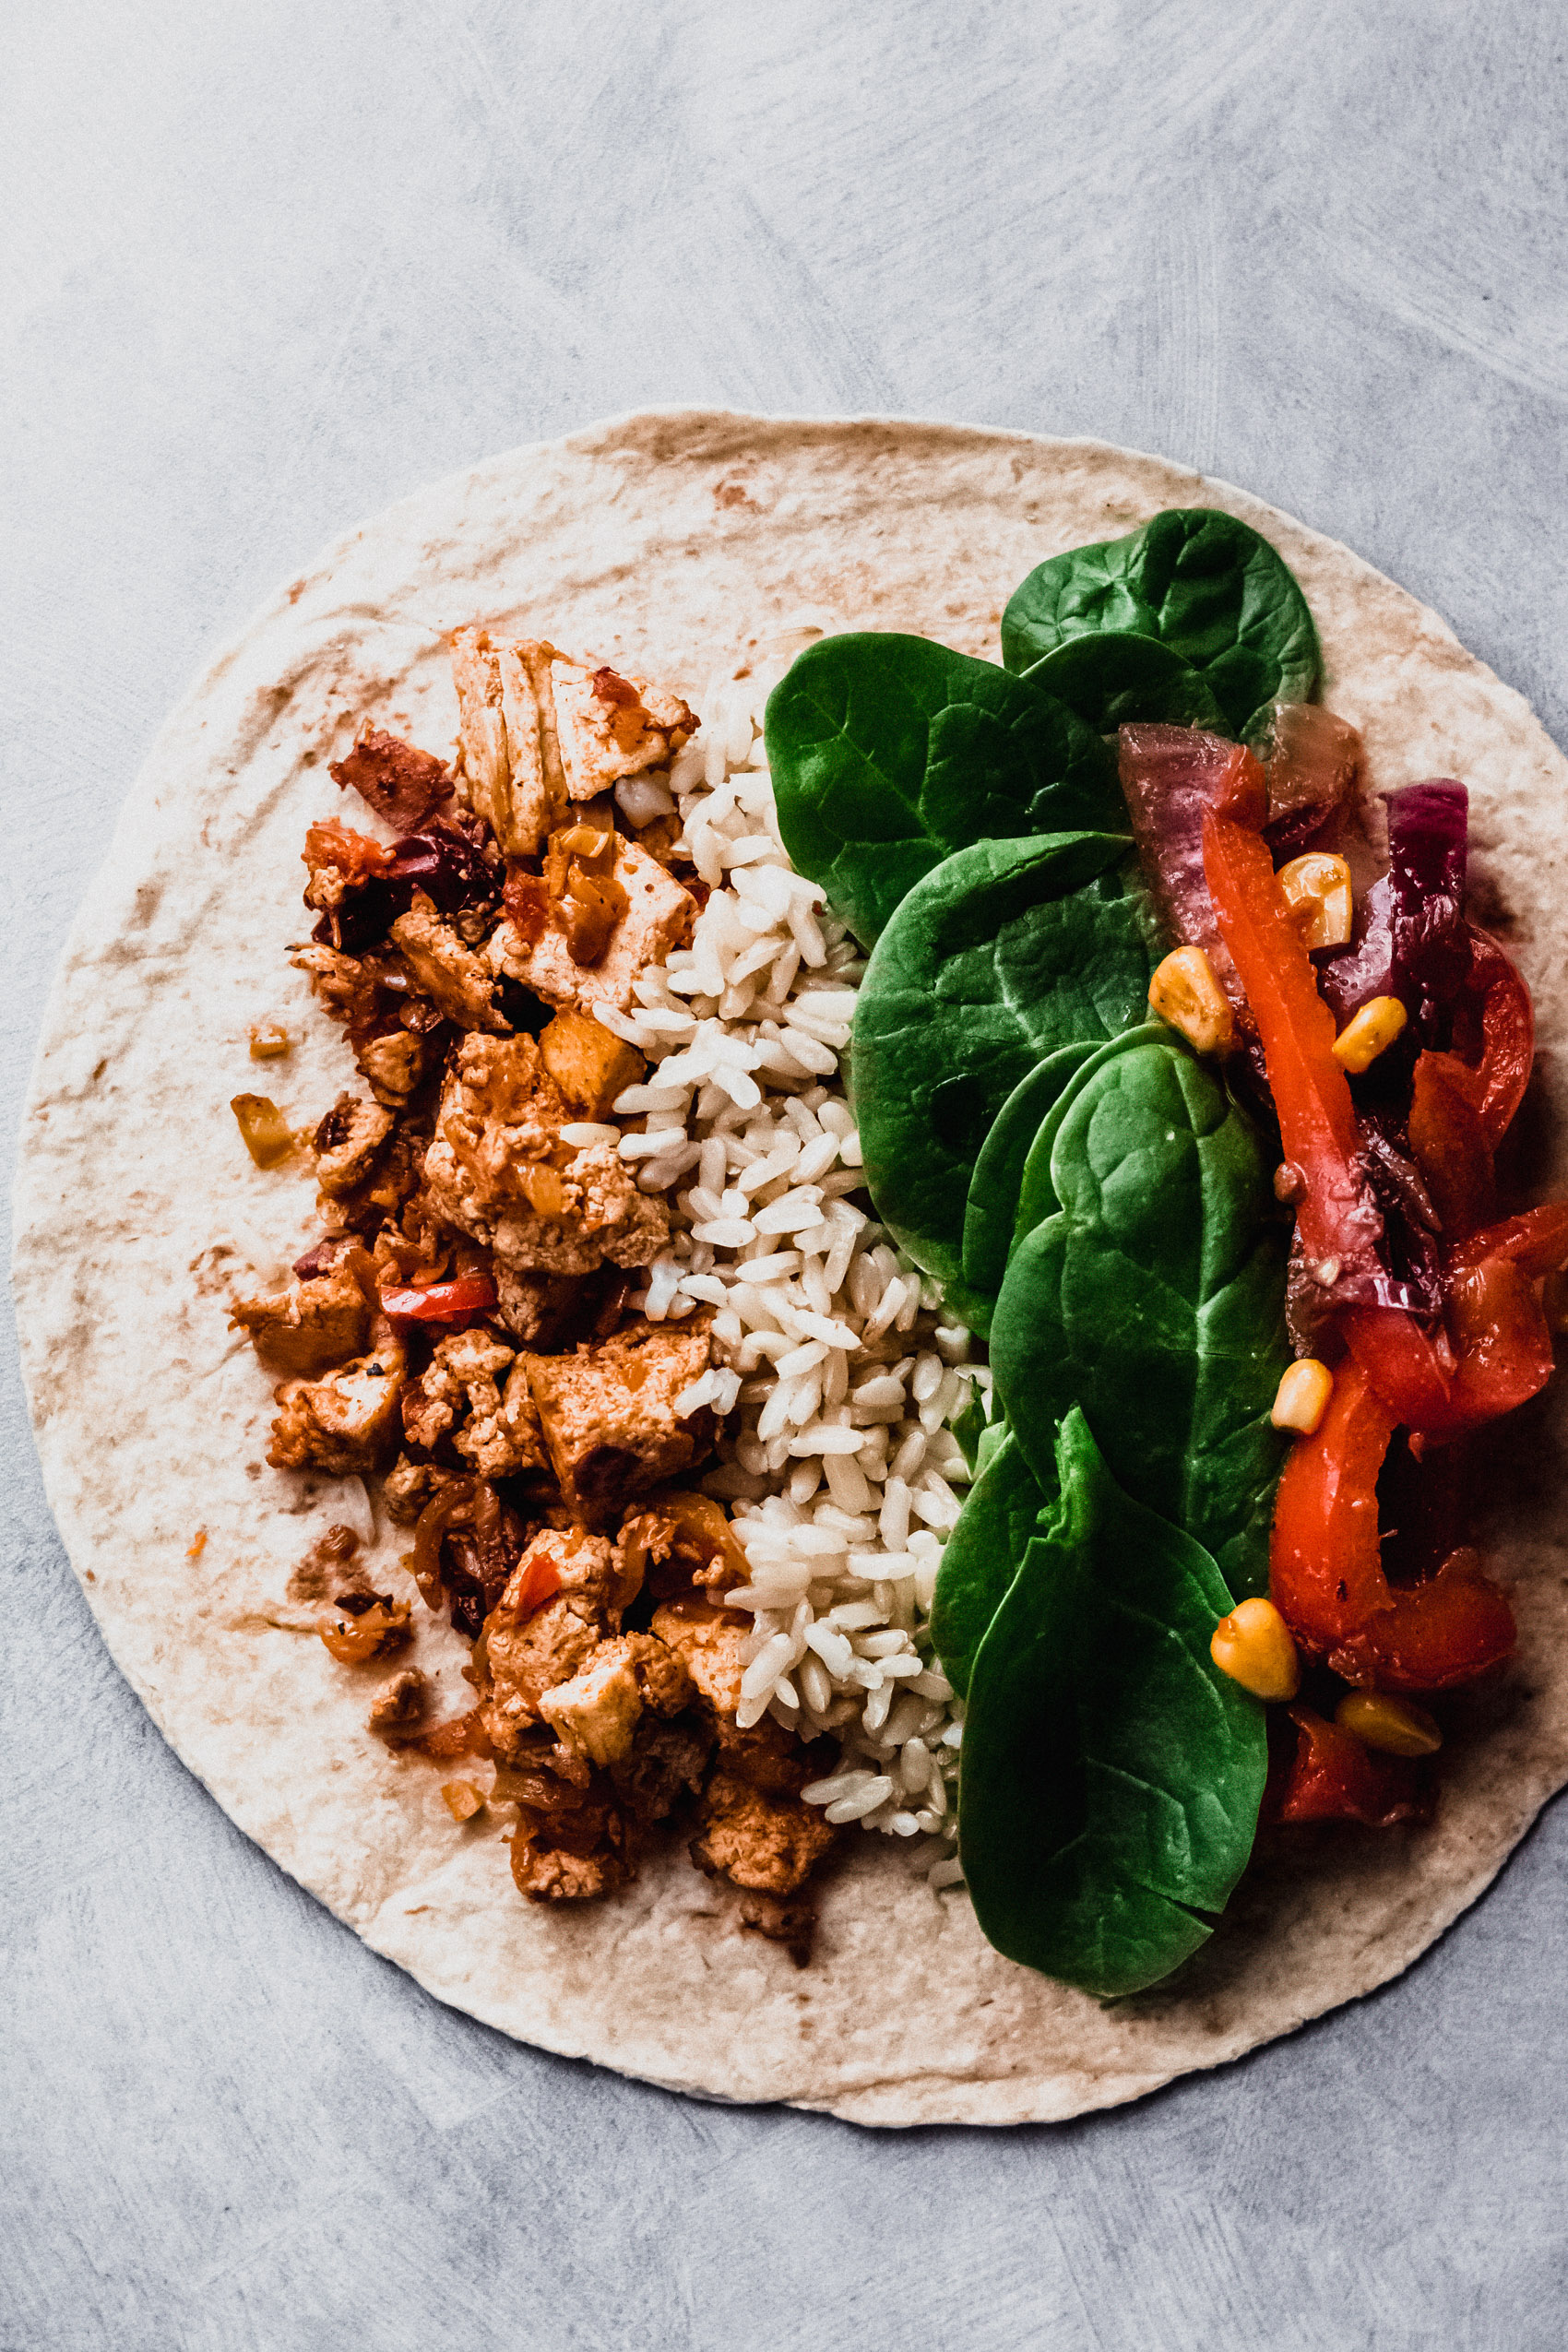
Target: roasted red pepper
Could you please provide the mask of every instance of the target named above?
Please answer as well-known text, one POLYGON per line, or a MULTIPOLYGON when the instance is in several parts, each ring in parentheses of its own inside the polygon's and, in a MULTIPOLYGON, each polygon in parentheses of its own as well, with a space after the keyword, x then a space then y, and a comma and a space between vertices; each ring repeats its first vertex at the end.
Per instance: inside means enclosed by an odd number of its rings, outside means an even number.
POLYGON ((1454 1018, 1455 1052, 1432 1057, 1457 1092, 1464 1094, 1479 1115, 1489 1145, 1494 1149, 1523 1100, 1533 1062, 1533 1010, 1528 990, 1510 958, 1493 940, 1472 925, 1470 929, 1473 949, 1471 968, 1454 1018))
POLYGON ((1516 1636, 1512 1611, 1504 1595, 1479 1574, 1473 1552, 1455 1550, 1433 1577, 1408 1586, 1391 1587, 1383 1570, 1376 1483, 1396 1426, 1358 1362, 1340 1365, 1325 1416, 1314 1435, 1299 1440, 1285 1468, 1277 1501, 1271 1552, 1270 1593, 1300 1646, 1351 1682, 1395 1692, 1432 1692, 1471 1681, 1512 1653, 1516 1636))
MULTIPOLYGON (((1221 931, 1257 1023, 1285 1152, 1306 1180, 1297 1222, 1308 1261, 1344 1273, 1375 1262, 1379 1220, 1362 1172, 1359 1131, 1348 1078, 1333 1054, 1335 1018, 1319 995, 1313 965, 1276 884, 1269 850, 1255 829, 1260 782, 1247 754, 1240 752, 1204 820, 1204 867, 1221 931)), ((1503 1249, 1491 1226, 1471 1233, 1450 1257, 1451 1292, 1446 1331, 1433 1331, 1402 1310, 1371 1306, 1342 1309, 1340 1325, 1355 1358, 1396 1422, 1441 1439, 1475 1428, 1536 1394, 1550 1372, 1551 1353, 1544 1319, 1523 1275, 1544 1272, 1568 1256, 1568 1221, 1561 1226, 1566 1246, 1556 1258, 1559 1211, 1542 1210, 1524 1265, 1515 1248, 1503 1249)), ((1479 1003, 1483 1049, 1479 1067, 1451 1054, 1421 1056, 1427 1070, 1417 1124, 1451 1210, 1466 1223, 1491 1206, 1490 1166, 1483 1160, 1467 1174, 1460 1164, 1467 1113, 1489 1151, 1510 1120, 1527 1077, 1532 1031, 1527 991, 1501 950, 1479 933, 1471 981, 1479 1003)))
POLYGON ((1346 1819, 1375 1827, 1388 1827, 1402 1820, 1428 1818, 1431 1810, 1430 1772, 1414 1761, 1374 1752, 1350 1732, 1301 1705, 1287 1709, 1297 1732, 1295 1752, 1282 1772, 1272 1777, 1265 1806, 1265 1818, 1288 1823, 1346 1819))
POLYGON ((497 1302, 495 1285, 488 1275, 469 1275, 424 1287, 387 1288, 381 1292, 382 1310, 391 1320, 433 1323, 460 1322, 493 1313, 497 1302))
POLYGON ((1334 1057, 1336 1020, 1319 994, 1314 968, 1277 884, 1270 852, 1256 828, 1263 793, 1262 771, 1247 753, 1238 750, 1225 790, 1204 814, 1204 866, 1219 926, 1257 1024, 1287 1160, 1300 1170, 1307 1188, 1297 1213, 1301 1244, 1310 1262, 1334 1263, 1336 1272, 1375 1265, 1381 1220, 1361 1168, 1358 1123, 1346 1073, 1334 1057))

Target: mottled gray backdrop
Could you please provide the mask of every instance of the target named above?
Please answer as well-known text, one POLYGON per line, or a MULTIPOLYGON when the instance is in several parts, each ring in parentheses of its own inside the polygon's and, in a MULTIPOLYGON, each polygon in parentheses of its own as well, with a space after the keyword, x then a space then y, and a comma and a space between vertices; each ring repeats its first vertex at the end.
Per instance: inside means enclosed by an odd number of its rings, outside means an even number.
MULTIPOLYGON (((1219 472, 1347 541, 1440 610, 1567 741, 1565 16, 1553 0, 10 0, 0 87, 4 401, 4 1122, 8 1150, 52 963, 159 719, 220 639, 334 534, 422 482, 511 445, 644 403, 698 401, 818 412, 898 411, 1109 437, 1219 472)), ((3 2348, 618 2347, 1558 2347, 1564 2339, 1564 1810, 1550 1813, 1481 1907, 1400 1984, 1282 2045, 1129 2109, 1066 2128, 879 2136, 786 2111, 722 2111, 517 2047, 437 2005, 360 1945, 234 1831, 162 1744, 105 1656, 49 1523, 12 1370, 5 1407, 4 2087, 0 2087, 0 2345, 3 2348)))

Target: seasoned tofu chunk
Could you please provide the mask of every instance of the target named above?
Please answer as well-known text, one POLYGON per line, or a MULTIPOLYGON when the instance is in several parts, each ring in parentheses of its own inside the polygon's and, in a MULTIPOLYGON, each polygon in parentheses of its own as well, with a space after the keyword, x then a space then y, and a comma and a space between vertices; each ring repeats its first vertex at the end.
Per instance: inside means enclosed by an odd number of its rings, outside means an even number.
POLYGON ((284 1291, 235 1303, 230 1325, 248 1332, 260 1364, 274 1373, 304 1378, 345 1362, 363 1349, 371 1323, 371 1308, 361 1285, 341 1263, 320 1276, 296 1282, 284 1291))
POLYGON ((668 1601, 655 1610, 649 1629, 681 1659, 699 1694, 720 1715, 733 1716, 740 1704, 741 1683, 746 1661, 744 1645, 755 1621, 739 1611, 712 1606, 706 1598, 695 1596, 668 1601))
POLYGON ((624 778, 665 766, 695 731, 699 720, 680 696, 602 667, 596 669, 558 655, 551 666, 556 728, 568 797, 578 802, 592 800, 624 778))
POLYGON ((502 1040, 467 1038, 443 1094, 435 1135, 423 1162, 426 1183, 435 1214, 492 1246, 505 1266, 564 1276, 590 1273, 606 1260, 625 1267, 649 1264, 668 1239, 668 1216, 661 1204, 639 1193, 610 1146, 595 1145, 575 1154, 559 1141, 567 1106, 541 1061, 534 1040, 525 1035, 502 1040))
POLYGON ((507 858, 533 857, 565 813, 567 788, 557 735, 552 669, 557 652, 545 641, 497 639, 485 630, 470 627, 455 632, 452 641, 453 677, 457 695, 463 776, 471 807, 487 820, 507 858))
POLYGON ((425 1040, 412 1031, 401 1028, 365 1039, 355 1051, 356 1064, 368 1082, 376 1101, 394 1111, 403 1109, 428 1072, 431 1055, 425 1040))
POLYGON ((697 907, 691 894, 639 846, 615 834, 613 878, 626 897, 626 908, 609 928, 608 944, 590 964, 579 964, 573 956, 566 932, 552 908, 535 937, 526 940, 515 922, 503 921, 493 935, 488 951, 493 968, 524 984, 549 1004, 591 1014, 594 1004, 604 1002, 624 1014, 632 1005, 636 980, 652 965, 663 963, 671 951, 690 941, 697 907))
POLYGON ((580 1346, 571 1357, 523 1356, 550 1458, 568 1505, 587 1525, 603 1526, 634 1497, 693 1467, 711 1447, 712 1417, 705 1412, 683 1421, 675 1415, 674 1399, 706 1370, 709 1354, 707 1318, 676 1325, 647 1324, 600 1343, 580 1346))
POLYGON ((570 1680, 546 1692, 540 1703, 540 1713, 566 1745, 598 1767, 623 1763, 632 1752, 634 1736, 645 1707, 664 1717, 675 1714, 690 1700, 692 1685, 683 1667, 663 1643, 647 1634, 629 1634, 600 1644, 570 1680))
POLYGON ((391 925, 391 936, 420 989, 428 994, 445 1016, 462 1029, 504 1032, 510 1027, 494 1004, 494 979, 488 966, 438 915, 432 900, 423 892, 416 892, 410 909, 391 925))
POLYGON ((541 1032, 537 1042, 540 1059, 572 1111, 580 1119, 597 1123, 605 1120, 619 1094, 640 1079, 645 1066, 643 1055, 588 1015, 568 1008, 560 1010, 541 1032))
POLYGON ((369 1474, 380 1468, 392 1452, 400 1431, 399 1406, 405 1373, 404 1353, 394 1345, 385 1345, 317 1381, 296 1379, 286 1382, 274 1392, 279 1411, 274 1421, 267 1460, 277 1468, 315 1467, 337 1476, 369 1474))
POLYGON ((402 1405, 403 1429, 411 1442, 431 1450, 448 1434, 455 1449, 483 1478, 493 1479, 545 1466, 538 1418, 525 1375, 515 1365, 515 1350, 481 1330, 469 1330, 441 1340, 424 1373, 406 1391, 402 1405))
POLYGON ((619 1630, 623 1586, 613 1547, 604 1538, 576 1530, 541 1529, 521 1556, 497 1605, 485 1619, 483 1648, 487 1687, 482 1693, 485 1728, 500 1755, 515 1754, 526 1732, 540 1719, 540 1702, 547 1692, 571 1680, 603 1639, 619 1630))
POLYGON ((700 1808, 701 1830, 689 1847, 694 1862, 711 1876, 727 1876, 735 1885, 777 1895, 793 1895, 837 1837, 822 1812, 791 1795, 766 1792, 721 1768, 711 1774, 700 1808))
POLYGON ((316 1178, 321 1190, 331 1198, 343 1198, 370 1176, 394 1125, 393 1113, 379 1103, 363 1101, 345 1092, 318 1123, 313 1140, 316 1159, 316 1178))

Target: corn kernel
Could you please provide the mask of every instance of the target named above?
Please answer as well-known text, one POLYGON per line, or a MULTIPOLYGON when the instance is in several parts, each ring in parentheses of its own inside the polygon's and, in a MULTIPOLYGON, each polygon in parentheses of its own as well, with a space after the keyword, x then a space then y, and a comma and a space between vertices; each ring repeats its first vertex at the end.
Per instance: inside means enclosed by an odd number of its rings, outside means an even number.
POLYGON ((1202 948, 1189 944, 1176 948, 1162 960, 1150 980, 1148 1004, 1158 1017, 1182 1034, 1199 1053, 1218 1055, 1228 1053, 1234 1046, 1235 1031, 1232 1010, 1202 948))
POLYGON ((249 1051, 251 1058, 257 1060, 268 1060, 288 1054, 291 1049, 291 1039, 288 1031, 279 1022, 268 1020, 252 1024, 249 1033, 249 1051))
POLYGON ((1336 1723, 1360 1739, 1366 1746, 1399 1756, 1413 1757, 1434 1753, 1443 1742, 1440 1728, 1430 1714, 1408 1702, 1379 1692, 1352 1690, 1342 1698, 1336 1711, 1336 1723))
POLYGON ((1408 1017, 1404 1005, 1396 997, 1380 996, 1371 1000, 1357 1011, 1335 1042, 1332 1053, 1347 1072, 1354 1074, 1363 1073, 1381 1053, 1396 1039, 1406 1026, 1408 1017))
POLYGON ((1295 1643, 1278 1610, 1267 1599, 1253 1598, 1244 1601, 1218 1623, 1211 1640, 1210 1655, 1218 1668, 1260 1699, 1281 1701, 1295 1697, 1301 1679, 1295 1643))
POLYGON ((1290 1364, 1281 1377, 1270 1416, 1272 1426, 1312 1436, 1320 1426, 1333 1390, 1333 1373, 1319 1360, 1308 1358, 1290 1364))
POLYGON ((1326 852, 1309 852, 1289 861, 1275 877, 1309 950, 1348 944, 1353 933, 1353 898, 1350 869, 1345 858, 1326 852))
POLYGON ((440 1792, 453 1819, 462 1823, 470 1819, 484 1807, 485 1797, 472 1782, 455 1780, 442 1785, 440 1792))

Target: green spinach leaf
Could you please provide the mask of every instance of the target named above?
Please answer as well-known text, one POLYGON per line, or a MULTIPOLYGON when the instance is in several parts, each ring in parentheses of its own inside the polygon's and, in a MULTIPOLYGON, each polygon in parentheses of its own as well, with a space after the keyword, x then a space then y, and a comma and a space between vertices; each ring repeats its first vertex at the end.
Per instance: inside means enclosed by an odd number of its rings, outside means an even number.
POLYGON ((974 1657, 1020 1563, 1047 1499, 1011 1432, 1004 1432, 981 1466, 943 1552, 931 1616, 931 1633, 944 1672, 960 1698, 968 1698, 974 1657))
POLYGON ((977 844, 955 854, 918 883, 897 910, 873 953, 859 994, 850 1051, 850 1079, 866 1173, 879 1216, 917 1263, 946 1282, 959 1279, 966 1197, 976 1158, 997 1112, 1032 1064, 1070 1041, 1104 1039, 1133 1024, 1145 1010, 1154 924, 1134 860, 1118 837, 1079 833, 977 844))
POLYGON ((1103 1999, 1136 1992, 1165 1976, 1207 1939, 1250 1856, 1267 1768, 1264 1708, 1214 1666, 1207 1650, 1215 1623, 1231 1606, 1224 1583, 1204 1548, 1125 1495, 1111 1477, 1082 1413, 1074 1410, 1061 1430, 1058 1502, 1045 1509, 973 1661, 964 1736, 959 1797, 960 1858, 982 1932, 1006 1956, 1103 1999))
POLYGON ((1009 668, 1025 673, 1071 638, 1109 631, 1158 638, 1201 673, 1238 738, 1246 738, 1272 699, 1309 700, 1321 682, 1321 652, 1312 615, 1297 581, 1277 551, 1250 527, 1218 509, 1166 509, 1125 539, 1095 544, 1051 558, 1028 576, 1009 601, 1002 625, 1003 658, 1009 668))
POLYGON ((1229 721, 1202 673, 1158 638, 1120 631, 1072 636, 1022 674, 1056 697, 1099 734, 1112 733, 1123 724, 1144 722, 1194 727, 1223 735, 1228 731, 1229 721))
POLYGON ((990 1311, 982 1302, 992 1301, 999 1290, 1011 1244, 1024 1166, 1040 1123, 1070 1081, 1099 1049, 1091 1042, 1077 1042, 1061 1048, 1029 1071, 1004 1103, 981 1145, 967 1195, 962 1241, 962 1281, 971 1304, 981 1302, 982 1320, 970 1327, 989 1331, 990 1311))
POLYGON ((1114 754, 1093 730, 1032 681, 917 636, 863 632, 828 637, 802 654, 767 701, 766 740, 782 837, 796 869, 823 885, 835 909, 869 946, 910 886, 954 850, 980 839, 1081 829, 1127 830, 1114 754))
POLYGON ((1151 1019, 1095 1048, 1069 1075, 1029 1141, 1015 1195, 1012 1228, 1007 1238, 1006 1255, 1009 1259, 1017 1242, 1061 1208, 1050 1168, 1059 1129, 1078 1096, 1110 1058, 1144 1044, 1167 1041, 1171 1034, 1165 1024, 1151 1019))
POLYGON ((1285 1231, 1273 1195, 1267 1159, 1250 1120, 1169 1030, 1105 1058, 1081 1079, 1056 1128, 1050 1157, 1050 1184, 1061 1207, 1016 1244, 994 1311, 990 1345, 998 1390, 1024 1453, 1042 1483, 1051 1477, 1059 1421, 1078 1404, 1102 1443, 1112 1474, 1133 1497, 1186 1530, 1214 1556, 1236 1598, 1266 1590, 1269 1521, 1286 1441, 1268 1416, 1289 1351, 1284 1326, 1285 1231))

